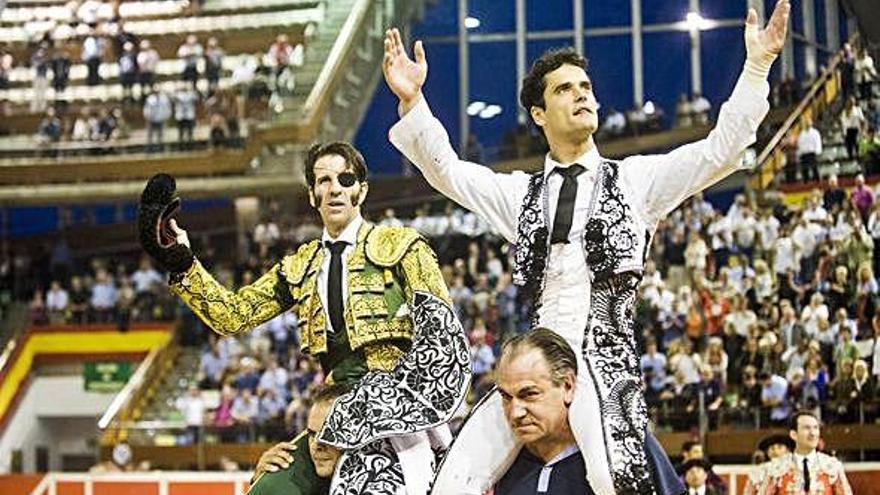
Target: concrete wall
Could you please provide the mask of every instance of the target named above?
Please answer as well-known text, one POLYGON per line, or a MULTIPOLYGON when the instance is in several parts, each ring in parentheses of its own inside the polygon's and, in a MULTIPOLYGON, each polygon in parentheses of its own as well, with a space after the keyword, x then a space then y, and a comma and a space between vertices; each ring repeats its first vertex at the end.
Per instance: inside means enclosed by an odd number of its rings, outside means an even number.
POLYGON ((36 449, 41 446, 49 449, 50 470, 61 470, 61 456, 67 454, 88 454, 94 451, 92 446, 98 434, 97 421, 113 400, 114 394, 91 393, 84 390, 84 378, 80 375, 72 376, 35 377, 0 440, 0 473, 7 473, 11 470, 12 451, 23 448, 23 472, 33 472, 36 467, 36 449))

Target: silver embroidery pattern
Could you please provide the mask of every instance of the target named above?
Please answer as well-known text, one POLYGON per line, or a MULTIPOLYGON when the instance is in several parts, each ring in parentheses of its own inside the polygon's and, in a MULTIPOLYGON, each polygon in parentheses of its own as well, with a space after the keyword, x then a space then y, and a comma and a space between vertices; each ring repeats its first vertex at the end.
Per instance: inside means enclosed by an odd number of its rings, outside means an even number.
POLYGON ((425 292, 415 292, 412 308, 412 315, 415 331, 412 347, 390 372, 374 371, 364 376, 352 391, 336 399, 319 435, 321 442, 345 449, 355 449, 381 438, 411 433, 446 423, 466 396, 471 376, 468 342, 462 327, 451 306, 435 296, 425 292))
POLYGON ((340 458, 338 467, 335 474, 331 495, 396 495, 405 491, 405 482, 401 465, 397 456, 390 442, 386 440, 379 440, 356 450, 346 453, 340 458))

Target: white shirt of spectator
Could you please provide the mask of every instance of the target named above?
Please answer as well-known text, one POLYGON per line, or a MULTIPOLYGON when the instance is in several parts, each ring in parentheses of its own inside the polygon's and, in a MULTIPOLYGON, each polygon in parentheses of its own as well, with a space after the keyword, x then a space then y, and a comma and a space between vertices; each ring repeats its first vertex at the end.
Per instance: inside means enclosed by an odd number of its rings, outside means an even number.
POLYGON ((259 403, 257 398, 252 395, 246 400, 241 394, 234 399, 231 411, 232 416, 236 418, 243 418, 249 420, 253 420, 257 418, 259 413, 259 403))
POLYGON ((486 267, 487 273, 496 280, 502 276, 504 272, 503 265, 500 259, 499 260, 497 257, 486 261, 486 267))
POLYGON ((758 300, 763 300, 771 297, 774 295, 773 278, 769 271, 761 274, 756 274, 755 279, 755 289, 758 300))
POLYGON ((815 153, 817 156, 821 154, 823 149, 822 141, 822 137, 818 130, 814 127, 810 127, 801 131, 798 137, 797 144, 797 153, 799 157, 809 153, 815 153))
POLYGON ((711 109, 711 104, 705 96, 701 95, 694 99, 691 104, 691 108, 693 113, 708 113, 711 109))
POLYGON ((859 83, 870 81, 876 78, 877 75, 873 59, 871 56, 866 53, 863 57, 857 58, 854 65, 856 82, 859 83))
POLYGON ((326 242, 344 241, 348 243, 341 255, 342 261, 342 286, 343 308, 347 308, 348 297, 347 262, 349 256, 353 250, 357 240, 358 231, 363 223, 363 218, 358 214, 336 239, 332 238, 326 228, 324 229, 321 240, 322 245, 321 247, 324 251, 324 258, 318 274, 317 284, 318 292, 322 302, 328 332, 332 332, 330 317, 328 307, 328 281, 331 256, 329 249, 326 246, 326 242))
POLYGON ((254 233, 254 242, 261 245, 274 245, 280 238, 280 231, 277 225, 273 222, 268 222, 264 223, 260 222, 255 228, 254 233))
POLYGON ((159 60, 159 53, 154 49, 149 47, 149 49, 138 52, 137 58, 138 68, 141 73, 155 73, 159 60))
POLYGON ((845 215, 839 215, 838 220, 833 227, 829 228, 829 238, 833 241, 843 241, 853 234, 853 230, 849 223, 845 220, 845 215))
POLYGON ((261 376, 258 386, 259 389, 271 389, 275 391, 276 396, 280 397, 285 395, 287 389, 289 377, 288 372, 284 367, 277 366, 273 369, 266 369, 261 376))
POLYGON ((59 290, 47 290, 45 303, 47 311, 62 311, 66 309, 69 301, 68 292, 62 288, 57 289, 59 290))
POLYGON ((97 283, 92 287, 91 306, 97 309, 107 309, 115 307, 117 296, 116 289, 112 282, 108 282, 106 283, 97 283))
POLYGON ((759 219, 756 225, 756 229, 758 233, 762 246, 766 249, 771 249, 778 237, 780 222, 772 214, 764 218, 759 219))
POLYGON ((818 334, 819 320, 823 318, 827 320, 829 317, 829 310, 826 304, 823 303, 815 307, 811 305, 805 306, 801 314, 801 321, 805 331, 809 336, 814 337, 818 334))
POLYGON ((188 120, 190 121, 194 121, 196 117, 196 106, 200 96, 190 87, 188 86, 174 93, 174 108, 175 120, 180 121, 188 120))
POLYGON ((700 356, 696 354, 690 355, 681 352, 669 358, 669 364, 672 377, 681 369, 685 383, 689 384, 698 383, 700 380, 700 356))
POLYGON ((196 398, 188 394, 178 398, 176 402, 176 406, 181 413, 183 414, 185 423, 189 426, 201 426, 204 421, 206 407, 204 399, 200 395, 196 398))
POLYGON ((75 120, 72 132, 71 139, 75 141, 87 141, 91 139, 91 126, 90 126, 87 118, 79 117, 75 120))
POLYGON ((792 234, 792 239, 798 247, 802 257, 808 258, 812 256, 819 242, 817 234, 815 230, 811 228, 811 224, 796 226, 792 234))
POLYGON ((725 317, 725 325, 729 325, 733 326, 735 333, 747 339, 749 335, 749 327, 757 322, 757 315, 752 311, 747 309, 745 310, 732 312, 725 317))
POLYGON ((730 218, 727 216, 716 218, 708 228, 708 232, 711 236, 711 244, 713 250, 717 250, 731 247, 733 242, 732 232, 730 218))
POLYGON ((755 242, 757 221, 753 215, 749 214, 750 215, 744 215, 735 225, 735 236, 737 245, 744 247, 752 247, 755 242))
POLYGON ((816 222, 823 223, 829 221, 829 215, 826 209, 820 204, 815 204, 810 208, 803 212, 803 218, 810 222, 816 222))
POLYGON ((96 36, 88 36, 83 40, 81 55, 82 60, 87 61, 93 58, 97 58, 101 57, 105 43, 103 39, 96 36))
POLYGON ((693 242, 689 242, 685 251, 685 256, 686 266, 692 269, 700 271, 705 269, 707 262, 707 257, 709 253, 709 249, 704 240, 701 237, 693 242))
POLYGON ((798 270, 800 256, 796 245, 791 237, 786 236, 778 238, 774 245, 775 249, 774 266, 774 271, 778 274, 784 274, 789 269, 798 270))
MULTIPOLYGON (((880 239, 880 211, 875 210, 869 215, 867 229, 873 239, 880 239)), ((875 241, 875 246, 879 247, 877 244, 875 241)))
POLYGON ((841 116, 841 125, 843 129, 860 129, 862 124, 865 120, 864 114, 860 106, 857 104, 853 106, 850 112, 844 111, 841 116))
POLYGON ((134 272, 131 276, 131 280, 137 294, 141 294, 150 291, 153 286, 163 284, 165 279, 155 269, 151 268, 147 270, 140 269, 134 272))
POLYGON ((481 375, 490 372, 495 361, 495 357, 491 347, 484 343, 482 344, 475 344, 471 345, 470 350, 472 372, 477 375, 481 375))
POLYGON ((618 133, 623 131, 626 126, 626 122, 624 114, 618 111, 608 115, 604 123, 603 128, 610 132, 614 133, 618 133))

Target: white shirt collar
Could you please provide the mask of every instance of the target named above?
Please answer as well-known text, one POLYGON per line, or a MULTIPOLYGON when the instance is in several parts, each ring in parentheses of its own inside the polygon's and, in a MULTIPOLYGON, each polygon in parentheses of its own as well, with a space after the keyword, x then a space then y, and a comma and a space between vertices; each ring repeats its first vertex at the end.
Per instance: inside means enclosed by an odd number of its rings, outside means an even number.
POLYGON ((800 465, 801 464, 802 464, 804 458, 808 458, 808 462, 812 462, 815 461, 816 456, 817 452, 818 451, 814 450, 807 455, 803 455, 795 453, 793 454, 796 462, 800 465))
POLYGON ((333 242, 338 241, 345 241, 351 246, 356 245, 359 230, 364 221, 362 217, 359 213, 352 220, 339 236, 340 237, 334 239, 329 233, 325 226, 323 230, 322 239, 322 245, 325 245, 327 241, 333 242))
POLYGON ((544 174, 545 179, 551 174, 556 167, 565 167, 573 163, 577 163, 583 166, 588 170, 594 170, 601 161, 601 157, 595 144, 588 151, 569 164, 563 164, 554 160, 549 152, 545 155, 544 174))

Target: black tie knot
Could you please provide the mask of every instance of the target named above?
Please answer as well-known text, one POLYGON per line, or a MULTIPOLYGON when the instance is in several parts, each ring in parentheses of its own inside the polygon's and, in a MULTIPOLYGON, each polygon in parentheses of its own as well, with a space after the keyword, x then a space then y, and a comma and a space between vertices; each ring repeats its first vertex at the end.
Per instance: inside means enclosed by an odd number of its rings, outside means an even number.
POLYGON ((565 179, 575 178, 586 170, 582 165, 577 164, 573 164, 566 167, 559 166, 555 167, 554 171, 559 174, 565 179))
POLYGON ((329 241, 325 241, 325 245, 330 252, 335 255, 340 254, 344 251, 348 244, 348 242, 344 241, 331 241, 327 240, 329 241))

